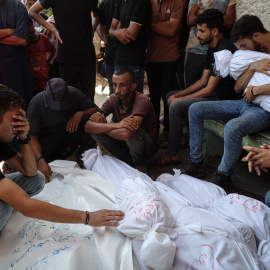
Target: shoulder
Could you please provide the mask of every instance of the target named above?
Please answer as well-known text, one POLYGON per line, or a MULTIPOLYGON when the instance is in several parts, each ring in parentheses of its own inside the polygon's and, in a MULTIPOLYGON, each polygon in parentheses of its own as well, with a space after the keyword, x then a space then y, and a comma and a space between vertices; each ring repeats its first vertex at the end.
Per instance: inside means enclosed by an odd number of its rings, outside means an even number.
POLYGON ((30 110, 37 107, 38 108, 39 106, 39 109, 41 105, 44 105, 44 101, 43 96, 44 92, 39 92, 41 93, 36 94, 32 99, 30 102, 29 106, 28 107, 28 113, 29 111, 30 110))
POLYGON ((143 103, 145 105, 150 105, 152 104, 148 97, 144 94, 142 93, 136 92, 135 103, 136 104, 141 104, 143 103))
POLYGON ((220 41, 219 45, 218 46, 217 51, 220 51, 226 49, 230 50, 233 54, 237 49, 235 45, 227 39, 226 38, 222 38, 220 41))

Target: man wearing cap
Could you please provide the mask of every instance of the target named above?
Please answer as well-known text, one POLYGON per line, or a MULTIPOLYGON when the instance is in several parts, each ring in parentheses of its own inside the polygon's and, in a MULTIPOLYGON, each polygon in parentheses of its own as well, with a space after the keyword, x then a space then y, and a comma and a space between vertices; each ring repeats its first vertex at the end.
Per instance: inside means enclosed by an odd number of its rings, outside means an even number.
POLYGON ((31 145, 33 149, 38 167, 38 168, 44 175, 47 182, 50 181, 51 171, 48 163, 58 158, 63 158, 63 153, 69 152, 71 148, 79 146, 75 155, 75 159, 80 162, 81 154, 86 150, 93 147, 95 143, 89 134, 84 132, 84 127, 85 123, 90 116, 98 110, 98 107, 89 98, 76 88, 67 85, 67 84, 63 79, 55 78, 48 81, 45 91, 38 94, 31 100, 28 110, 28 117, 30 124, 31 145))

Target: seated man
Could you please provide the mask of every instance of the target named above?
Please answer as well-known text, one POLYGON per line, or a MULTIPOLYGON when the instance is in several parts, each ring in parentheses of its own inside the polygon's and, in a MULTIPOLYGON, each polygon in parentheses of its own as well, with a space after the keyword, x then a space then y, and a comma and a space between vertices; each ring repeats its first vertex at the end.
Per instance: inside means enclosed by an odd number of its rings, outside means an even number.
POLYGON ((136 83, 134 83, 134 73, 131 68, 122 66, 115 71, 112 78, 114 92, 102 106, 100 111, 91 116, 89 121, 85 124, 85 131, 90 132, 95 141, 105 147, 108 151, 119 159, 130 165, 141 165, 146 161, 152 158, 155 154, 157 150, 154 140, 157 135, 157 130, 154 110, 152 105, 147 96, 141 93, 134 91, 136 87, 136 83), (106 118, 110 113, 114 113, 117 122, 113 123, 107 123, 106 118))
MULTIPOLYGON (((192 105, 189 110, 190 136, 190 160, 186 167, 182 172, 200 178, 206 175, 203 166, 202 146, 203 142, 203 123, 204 119, 221 120, 228 121, 224 130, 224 153, 220 164, 217 171, 210 181, 225 188, 232 185, 231 175, 233 174, 235 165, 242 151, 242 141, 243 137, 249 134, 255 133, 265 129, 270 128, 270 113, 258 105, 251 103, 257 95, 270 95, 270 84, 254 87, 250 85, 243 95, 244 99, 232 101, 228 101, 202 102, 192 105)), ((268 53, 270 52, 270 34, 264 27, 257 16, 246 15, 237 21, 231 33, 233 40, 237 42, 240 47, 249 50, 263 50, 268 53)), ((252 63, 249 67, 237 80, 235 86, 235 91, 240 94, 245 90, 250 80, 255 72, 267 73, 270 69, 270 60, 262 60, 257 62, 252 63)))
POLYGON ((237 50, 235 46, 226 39, 222 37, 223 21, 223 16, 222 12, 216 9, 209 9, 197 17, 196 20, 198 31, 197 35, 201 45, 208 43, 209 47, 203 73, 202 78, 198 81, 184 90, 177 92, 170 92, 167 94, 169 107, 170 129, 167 151, 152 161, 153 165, 166 165, 180 162, 179 161, 179 141, 181 146, 186 145, 182 130, 182 118, 187 118, 190 105, 194 103, 207 100, 226 99, 236 99, 236 94, 233 89, 235 82, 233 78, 229 76, 223 78, 216 74, 214 53, 225 49, 229 50, 233 53, 237 50))
MULTIPOLYGON (((253 168, 253 166, 255 170, 260 177, 261 173, 261 169, 262 170, 266 172, 270 167, 270 145, 265 144, 261 146, 259 147, 261 148, 246 146, 245 145, 244 149, 251 152, 248 155, 242 159, 242 161, 246 161, 248 162, 248 166, 249 172, 252 172, 253 168)), ((265 203, 269 208, 270 206, 270 191, 268 191, 265 197, 265 203)))
POLYGON ((82 223, 93 226, 117 226, 117 223, 109 222, 112 220, 122 220, 125 214, 121 211, 102 210, 90 213, 90 217, 88 211, 79 211, 66 209, 30 198, 29 196, 33 196, 39 193, 44 187, 45 183, 44 176, 37 171, 36 161, 32 149, 29 144, 30 138, 27 133, 29 129, 29 123, 26 117, 26 112, 22 109, 24 105, 23 99, 15 92, 3 85, 0 85, 0 158, 20 172, 5 175, 0 172, 0 233, 11 215, 14 208, 25 216, 42 219, 54 222, 71 223, 82 223), (15 152, 8 144, 16 135, 20 146, 21 154, 15 152))
POLYGON ((82 167, 82 162, 80 161, 82 153, 90 148, 94 147, 95 143, 89 134, 84 132, 84 125, 89 117, 99 109, 85 94, 73 87, 68 86, 64 80, 59 78, 55 78, 48 81, 45 91, 37 94, 30 102, 28 110, 28 116, 30 124, 31 145, 33 149, 39 170, 44 174, 46 181, 50 181, 51 171, 48 163, 56 159, 66 158, 63 155, 64 152, 69 153, 72 148, 79 146, 75 155, 75 159, 82 167))

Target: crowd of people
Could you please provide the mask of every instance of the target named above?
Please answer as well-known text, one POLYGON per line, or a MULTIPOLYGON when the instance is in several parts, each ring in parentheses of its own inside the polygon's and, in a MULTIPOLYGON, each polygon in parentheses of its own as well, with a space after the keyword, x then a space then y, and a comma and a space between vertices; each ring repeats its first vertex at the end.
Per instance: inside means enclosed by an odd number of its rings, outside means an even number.
MULTIPOLYGON (((190 157, 182 172, 200 179, 206 177, 203 161, 202 147, 204 130, 203 119, 222 120, 227 121, 224 132, 224 153, 217 171, 209 181, 226 189, 232 186, 231 177, 242 150, 242 140, 244 136, 270 128, 270 112, 252 101, 260 95, 269 100, 270 84, 258 85, 248 85, 255 72, 270 74, 270 59, 254 61, 236 81, 231 76, 221 77, 216 67, 214 54, 226 49, 235 54, 237 48, 270 54, 270 34, 257 16, 245 15, 235 22, 236 0, 168 0, 164 1, 144 0, 102 0, 99 5, 97 0, 78 1, 66 0, 0 0, 0 116, 0 139, 1 149, 0 158, 11 168, 5 172, 18 171, 7 174, 0 173, 0 231, 11 214, 13 208, 28 216, 59 222, 83 223, 95 226, 118 225, 109 221, 123 219, 124 212, 104 210, 92 213, 70 210, 29 199, 42 190, 45 183, 50 181, 52 172, 48 163, 56 159, 63 159, 76 150, 75 159, 83 169, 82 153, 98 144, 103 146, 114 156, 132 166, 138 168, 147 164, 155 166, 174 165, 180 162, 179 149, 188 147, 188 140, 183 133, 183 119, 189 119, 189 135, 190 157), (95 103, 96 53, 92 42, 95 31, 105 43, 105 70, 111 95, 100 108, 95 103), (149 95, 143 94, 145 73, 148 81, 149 95), (52 8, 53 16, 49 18, 43 14, 43 9, 52 8), (163 131, 160 127, 161 106, 163 106, 163 131), (160 155, 156 155, 159 148, 167 148, 160 155), (112 122, 108 122, 106 117, 112 113, 112 122), (17 195, 10 198, 10 192, 17 195)), ((248 162, 249 171, 255 170, 259 175, 270 167, 270 146, 264 144, 261 148, 245 147, 249 154, 242 160, 248 162)), ((270 193, 266 197, 266 202, 270 207, 270 193)))

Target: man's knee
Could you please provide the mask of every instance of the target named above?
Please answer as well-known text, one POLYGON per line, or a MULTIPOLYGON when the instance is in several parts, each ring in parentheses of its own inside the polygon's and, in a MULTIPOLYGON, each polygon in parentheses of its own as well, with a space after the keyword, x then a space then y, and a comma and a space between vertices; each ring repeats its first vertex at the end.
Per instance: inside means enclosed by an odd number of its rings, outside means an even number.
POLYGON ((44 175, 40 172, 38 171, 36 176, 30 177, 32 178, 31 180, 32 184, 31 182, 32 189, 31 192, 28 193, 29 196, 33 196, 38 194, 44 189, 45 185, 45 179, 44 175))

